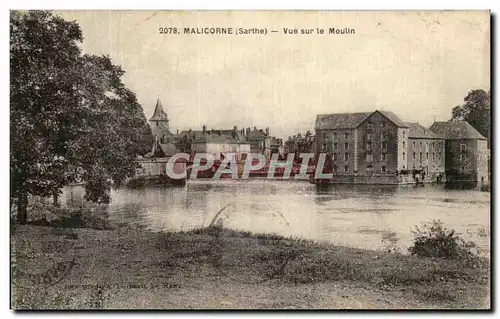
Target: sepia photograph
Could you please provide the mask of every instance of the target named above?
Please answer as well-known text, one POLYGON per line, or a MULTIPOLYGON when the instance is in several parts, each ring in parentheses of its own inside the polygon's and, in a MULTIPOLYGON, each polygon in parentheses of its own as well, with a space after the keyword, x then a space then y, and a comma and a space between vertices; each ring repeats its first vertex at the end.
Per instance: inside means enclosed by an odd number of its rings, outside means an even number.
POLYGON ((111 10, 9 10, 10 310, 340 310, 491 310, 492 129, 491 124, 491 12, 486 10, 343 11, 323 10, 293 11, 111 10))

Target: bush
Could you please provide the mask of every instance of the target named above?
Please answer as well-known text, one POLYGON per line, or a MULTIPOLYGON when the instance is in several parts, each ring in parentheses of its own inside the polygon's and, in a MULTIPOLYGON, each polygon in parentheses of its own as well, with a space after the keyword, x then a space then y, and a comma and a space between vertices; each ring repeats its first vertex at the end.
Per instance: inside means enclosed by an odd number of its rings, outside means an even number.
POLYGON ((417 225, 415 231, 412 231, 415 236, 413 246, 409 248, 410 254, 425 257, 430 257, 456 260, 463 261, 467 263, 476 262, 478 258, 476 254, 473 250, 476 245, 472 242, 468 242, 455 234, 455 231, 444 227, 441 221, 437 220, 433 220, 432 222, 424 223, 420 229, 417 225))

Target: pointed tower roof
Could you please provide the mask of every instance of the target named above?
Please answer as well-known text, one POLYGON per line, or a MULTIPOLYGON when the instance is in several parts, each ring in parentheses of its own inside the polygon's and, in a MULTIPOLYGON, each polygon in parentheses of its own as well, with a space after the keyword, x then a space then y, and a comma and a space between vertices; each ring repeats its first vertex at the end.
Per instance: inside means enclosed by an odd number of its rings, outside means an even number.
POLYGON ((163 110, 163 108, 159 97, 158 97, 155 109, 153 115, 150 119, 150 121, 168 121, 168 117, 166 113, 163 110))

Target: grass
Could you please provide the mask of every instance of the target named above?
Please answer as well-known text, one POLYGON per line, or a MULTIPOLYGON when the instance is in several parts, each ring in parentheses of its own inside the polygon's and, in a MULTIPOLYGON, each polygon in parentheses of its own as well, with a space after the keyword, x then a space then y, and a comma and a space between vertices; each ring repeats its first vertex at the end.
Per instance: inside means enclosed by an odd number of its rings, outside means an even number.
MULTIPOLYGON (((310 285, 333 285, 340 282, 362 285, 371 291, 382 290, 394 294, 402 292, 407 300, 418 300, 433 307, 454 308, 473 308, 483 304, 489 297, 489 261, 484 259, 474 268, 460 261, 350 248, 315 242, 310 240, 283 237, 275 234, 256 234, 211 226, 205 228, 179 232, 154 233, 129 230, 110 230, 75 229, 71 239, 80 247, 78 264, 66 281, 77 282, 81 285, 103 283, 120 287, 167 284, 182 287, 201 282, 201 287, 218 286, 222 280, 237 289, 244 287, 258 290, 272 283, 280 287, 296 287, 299 292, 310 285)), ((19 308, 60 308, 66 306, 90 309, 109 307, 107 298, 116 299, 109 290, 65 288, 59 284, 34 296, 32 290, 17 295, 19 308)), ((52 227, 23 226, 13 237, 36 240, 50 240, 54 237, 69 235, 52 231, 52 227)), ((207 289, 206 294, 215 293, 207 289)))
POLYGON ((238 252, 244 252, 243 256, 239 256, 237 264, 227 264, 228 271, 237 272, 242 274, 257 273, 268 275, 267 279, 278 279, 284 282, 298 284, 345 280, 369 283, 379 287, 410 287, 416 285, 424 285, 425 289, 414 289, 419 297, 426 299, 437 296, 436 292, 443 283, 452 282, 457 285, 471 283, 488 284, 489 261, 483 258, 478 266, 472 267, 460 261, 437 258, 404 255, 400 254, 357 249, 319 243, 310 240, 287 238, 274 234, 253 234, 246 232, 210 227, 179 233, 160 234, 159 245, 171 246, 176 240, 195 242, 201 241, 210 243, 200 250, 189 250, 190 257, 204 253, 222 254, 226 260, 238 252))

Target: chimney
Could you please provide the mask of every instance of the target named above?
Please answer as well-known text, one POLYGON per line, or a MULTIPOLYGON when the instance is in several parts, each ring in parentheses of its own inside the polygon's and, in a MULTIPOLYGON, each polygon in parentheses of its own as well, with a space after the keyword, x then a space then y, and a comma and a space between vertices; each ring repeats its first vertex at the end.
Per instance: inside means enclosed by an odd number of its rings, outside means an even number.
POLYGON ((246 135, 249 135, 250 131, 250 127, 247 127, 246 130, 246 135))
POLYGON ((256 131, 257 130, 256 126, 254 126, 253 131, 256 131))
POLYGON ((234 126, 233 129, 234 132, 238 131, 237 130, 237 126, 234 126))
POLYGON ((177 129, 177 135, 179 135, 179 129, 177 129))
POLYGON ((266 127, 265 132, 266 136, 269 136, 269 127, 266 127))
POLYGON ((204 124, 202 128, 203 128, 203 134, 206 134, 207 128, 206 124, 205 126, 204 124))

